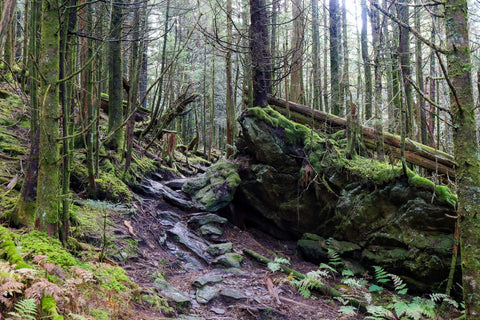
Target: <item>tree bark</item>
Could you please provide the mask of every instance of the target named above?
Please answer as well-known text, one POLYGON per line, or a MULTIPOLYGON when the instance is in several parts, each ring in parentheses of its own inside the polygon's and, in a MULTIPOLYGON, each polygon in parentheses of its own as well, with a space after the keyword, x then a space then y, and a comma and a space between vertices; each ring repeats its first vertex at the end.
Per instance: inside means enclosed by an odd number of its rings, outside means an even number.
POLYGON ((47 233, 51 236, 57 236, 59 219, 60 187, 59 171, 60 163, 58 139, 59 135, 59 95, 57 83, 59 79, 58 71, 59 67, 59 13, 58 9, 59 5, 56 0, 43 0, 42 6, 41 27, 41 35, 39 55, 39 70, 43 77, 40 92, 41 101, 39 123, 40 131, 39 154, 39 162, 36 211, 36 219, 35 224, 36 228, 47 233))
POLYGON ((109 58, 109 92, 108 133, 115 132, 107 143, 107 145, 111 150, 115 150, 120 156, 123 147, 124 133, 122 129, 118 129, 123 125, 123 115, 122 72, 122 55, 121 48, 123 5, 123 0, 117 0, 112 5, 112 11, 110 23, 110 29, 109 58))
POLYGON ((289 94, 290 100, 299 103, 305 103, 305 96, 303 80, 303 52, 304 30, 304 12, 303 1, 299 0, 294 0, 292 3, 293 27, 292 36, 292 53, 291 72, 289 94))
POLYGON ((480 254, 480 199, 479 195, 480 183, 480 163, 478 158, 479 150, 477 136, 477 131, 471 74, 471 55, 468 30, 468 9, 466 0, 449 0, 445 5, 445 30, 448 50, 447 59, 448 77, 451 83, 450 102, 453 126, 454 155, 458 165, 456 181, 457 181, 458 208, 460 236, 461 260, 466 319, 480 319, 480 262, 478 258, 480 254))
POLYGON ((322 101, 322 85, 321 81, 320 58, 320 50, 319 19, 319 15, 318 0, 312 0, 312 57, 313 79, 313 97, 312 104, 313 108, 319 110, 323 110, 322 101))
POLYGON ((361 32, 361 48, 362 58, 364 66, 365 88, 365 103, 364 101, 365 109, 364 117, 368 122, 372 117, 372 102, 373 98, 371 69, 370 60, 368 50, 367 27, 367 13, 368 9, 367 7, 366 0, 361 0, 361 15, 362 19, 361 32))
POLYGON ((339 52, 341 44, 341 18, 338 0, 329 0, 329 18, 330 54, 331 98, 331 112, 335 115, 341 115, 343 105, 340 105, 342 90, 340 84, 341 77, 340 58, 339 52))
MULTIPOLYGON (((401 68, 405 96, 406 110, 405 114, 406 116, 404 125, 407 137, 412 138, 413 136, 413 98, 412 85, 408 79, 411 79, 411 67, 410 44, 410 31, 403 27, 400 27, 399 32, 399 43, 398 47, 399 57, 399 61, 401 68)), ((397 11, 399 20, 409 26, 409 7, 408 7, 410 0, 398 0, 397 11)))
POLYGON ((232 72, 232 53, 230 45, 233 41, 232 32, 233 27, 232 24, 233 9, 232 6, 232 0, 227 0, 226 6, 227 20, 227 46, 228 46, 225 59, 226 83, 227 88, 226 93, 226 135, 227 151, 226 149, 227 158, 233 154, 233 147, 234 143, 233 141, 235 134, 235 108, 233 95, 232 72))
POLYGON ((250 12, 251 16, 250 33, 250 49, 252 65, 253 85, 253 106, 267 107, 267 95, 271 90, 270 76, 271 60, 269 45, 269 37, 267 25, 268 19, 265 0, 250 0, 250 12))

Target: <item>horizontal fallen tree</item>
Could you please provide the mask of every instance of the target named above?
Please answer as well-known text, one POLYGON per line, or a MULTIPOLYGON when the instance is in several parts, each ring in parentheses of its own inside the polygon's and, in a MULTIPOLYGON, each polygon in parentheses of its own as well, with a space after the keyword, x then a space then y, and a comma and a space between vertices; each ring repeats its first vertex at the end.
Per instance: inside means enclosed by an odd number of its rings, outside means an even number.
MULTIPOLYGON (((347 120, 343 118, 318 110, 315 110, 310 107, 289 101, 269 95, 268 100, 269 104, 275 109, 283 114, 287 114, 292 120, 304 124, 312 124, 312 121, 318 126, 332 133, 347 128, 347 120)), ((405 148, 405 160, 409 163, 421 167, 430 171, 445 175, 452 179, 455 179, 455 168, 456 164, 453 156, 449 154, 414 141, 410 139, 406 139, 405 148)), ((400 159, 401 147, 401 140, 400 136, 385 132, 383 132, 383 136, 385 152, 396 159, 400 159)), ((364 145, 370 149, 375 150, 376 146, 376 133, 375 129, 367 126, 360 126, 360 131, 364 145)))

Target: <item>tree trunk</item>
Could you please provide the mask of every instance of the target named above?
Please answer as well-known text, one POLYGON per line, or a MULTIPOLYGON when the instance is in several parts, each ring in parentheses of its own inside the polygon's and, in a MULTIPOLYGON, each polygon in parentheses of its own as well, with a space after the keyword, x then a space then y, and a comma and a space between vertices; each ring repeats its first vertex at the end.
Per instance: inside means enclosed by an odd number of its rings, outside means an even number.
POLYGON ((341 91, 340 82, 341 78, 340 57, 339 52, 341 44, 341 18, 338 0, 329 0, 329 22, 330 50, 331 92, 331 110, 334 115, 340 115, 342 111, 342 106, 340 104, 341 98, 340 100, 341 91))
POLYGON ((372 102, 373 98, 372 87, 372 81, 370 60, 368 50, 367 27, 367 10, 366 0, 361 0, 361 17, 362 21, 361 32, 361 46, 362 58, 364 65, 365 89, 365 112, 364 116, 367 121, 372 118, 372 102))
POLYGON ((232 0, 227 0, 226 9, 227 7, 227 46, 228 46, 225 59, 226 59, 226 90, 226 135, 227 151, 226 149, 227 158, 233 154, 233 147, 234 143, 233 141, 235 134, 235 108, 233 96, 232 73, 232 53, 230 45, 233 41, 232 32, 233 27, 232 24, 233 9, 232 6, 232 0))
POLYGON ((305 103, 305 96, 303 80, 303 50, 304 28, 304 16, 303 11, 304 9, 302 0, 294 0, 292 3, 293 27, 292 36, 292 51, 291 74, 289 93, 290 100, 299 103, 305 103))
POLYGON ((319 110, 323 110, 322 101, 322 85, 321 81, 320 58, 320 50, 319 19, 319 15, 318 0, 312 0, 312 57, 313 79, 313 97, 312 104, 313 108, 319 110))
MULTIPOLYGON (((406 104, 405 121, 403 124, 405 128, 406 137, 413 138, 413 98, 412 85, 408 79, 411 79, 410 35, 410 32, 406 28, 400 27, 399 32, 399 43, 398 50, 404 89, 405 96, 404 100, 406 104)), ((408 25, 409 25, 409 7, 408 7, 410 0, 399 0, 398 2, 397 9, 398 19, 408 25)))
POLYGON ((41 29, 41 35, 39 55, 39 67, 40 71, 43 76, 40 93, 41 99, 39 123, 40 129, 39 156, 39 163, 37 192, 36 215, 35 225, 38 230, 47 232, 51 236, 56 236, 58 231, 59 216, 60 188, 59 170, 60 162, 58 141, 59 133, 59 96, 57 83, 59 79, 58 68, 59 70, 59 13, 58 9, 59 3, 55 0, 43 0, 42 6, 41 29))
POLYGON ((269 48, 269 37, 267 25, 268 23, 268 18, 265 0, 250 0, 250 12, 251 16, 250 33, 250 50, 252 63, 253 83, 253 106, 267 107, 267 95, 270 91, 271 58, 269 48))
MULTIPOLYGON (((381 28, 378 10, 371 9, 370 12, 372 31, 372 43, 374 59, 374 104, 374 123, 375 131, 377 135, 376 140, 376 152, 378 160, 383 160, 384 158, 383 136, 382 113, 382 84, 381 80, 382 78, 381 69, 382 69, 380 64, 382 59, 380 50, 381 40, 381 28)), ((376 0, 371 0, 375 3, 376 3, 376 0)))
MULTIPOLYGON (((415 42, 415 46, 416 78, 417 86, 421 89, 419 90, 424 90, 423 60, 422 53, 422 41, 417 38, 415 42)), ((427 137, 427 130, 425 112, 425 100, 420 93, 417 97, 418 105, 417 111, 418 110, 420 117, 420 121, 419 125, 420 131, 420 140, 424 145, 428 144, 427 137)), ((421 28, 419 8, 416 8, 414 12, 414 23, 415 29, 419 32, 421 32, 421 28)), ((420 0, 415 0, 416 5, 421 5, 420 0)))
POLYGON ((109 58, 109 88, 108 133, 115 132, 107 143, 107 145, 111 150, 115 150, 120 155, 122 155, 123 142, 124 134, 122 129, 119 129, 123 123, 122 69, 122 56, 121 45, 123 13, 123 0, 118 0, 112 4, 112 11, 110 23, 110 29, 109 58))
POLYGON ((480 163, 478 157, 479 151, 471 75, 471 56, 467 22, 468 18, 467 0, 450 0, 445 5, 445 28, 448 50, 447 58, 448 70, 448 76, 451 83, 450 102, 453 126, 454 155, 457 163, 456 178, 457 183, 458 207, 461 254, 461 260, 466 319, 480 319, 480 262, 478 258, 480 254, 480 200, 478 193, 480 186, 480 163))

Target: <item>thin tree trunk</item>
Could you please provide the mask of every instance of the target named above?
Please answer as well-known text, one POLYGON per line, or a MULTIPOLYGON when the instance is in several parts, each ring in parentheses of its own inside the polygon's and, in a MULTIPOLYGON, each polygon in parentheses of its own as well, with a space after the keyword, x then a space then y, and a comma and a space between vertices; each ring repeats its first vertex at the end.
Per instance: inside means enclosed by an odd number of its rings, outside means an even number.
POLYGON ((318 0, 312 0, 312 57, 313 79, 313 96, 312 105, 314 109, 323 110, 322 101, 322 85, 321 81, 320 58, 320 46, 319 23, 319 15, 318 0))
POLYGON ((227 7, 227 46, 228 46, 225 59, 226 74, 226 141, 227 145, 226 154, 229 158, 233 153, 233 141, 235 134, 235 108, 233 96, 232 75, 232 53, 230 45, 233 41, 232 32, 233 27, 232 24, 233 11, 232 4, 232 0, 227 0, 226 9, 227 7))
POLYGON ((292 3, 293 27, 292 36, 292 51, 291 74, 289 93, 290 100, 299 103, 305 103, 305 96, 303 80, 303 50, 304 28, 303 0, 294 0, 292 3))
MULTIPOLYGON (((415 42, 415 46, 416 78, 417 86, 422 90, 424 90, 424 78, 423 69, 422 46, 422 41, 417 38, 415 42)), ((420 115, 420 121, 419 125, 420 131, 420 141, 424 144, 428 143, 427 135, 427 131, 425 111, 425 100, 421 94, 418 94, 417 99, 418 103, 418 107, 417 109, 420 115)), ((419 5, 419 7, 415 8, 414 15, 414 23, 415 29, 419 32, 421 32, 420 16, 419 9, 421 4, 421 0, 415 0, 416 5, 419 5)))
MULTIPOLYGON (((410 44, 410 33, 406 28, 400 27, 399 32, 399 44, 398 48, 399 52, 399 60, 403 79, 404 93, 406 95, 404 101, 406 104, 405 120, 401 123, 405 126, 405 133, 407 137, 412 138, 413 136, 413 95, 411 83, 408 79, 411 79, 411 67, 410 44)), ((409 25, 409 9, 408 5, 411 0, 398 0, 397 11, 399 20, 409 25)))
POLYGON ((361 46, 362 58, 364 66, 365 90, 365 120, 369 121, 372 117, 372 102, 373 98, 371 69, 370 60, 368 51, 367 28, 367 7, 366 0, 361 0, 361 17, 362 21, 361 30, 361 46))

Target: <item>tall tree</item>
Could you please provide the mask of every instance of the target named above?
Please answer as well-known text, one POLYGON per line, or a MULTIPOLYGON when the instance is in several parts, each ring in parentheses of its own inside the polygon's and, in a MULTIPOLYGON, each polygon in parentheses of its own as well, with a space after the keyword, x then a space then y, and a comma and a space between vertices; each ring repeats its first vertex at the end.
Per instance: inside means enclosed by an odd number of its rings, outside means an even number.
POLYGON ((266 107, 268 104, 267 95, 271 90, 270 76, 271 74, 271 59, 269 47, 268 18, 265 0, 250 0, 250 13, 251 17, 250 30, 250 49, 252 65, 253 87, 253 105, 255 106, 266 107))
MULTIPOLYGON (((377 148, 376 146, 377 157, 382 161, 384 157, 383 138, 382 111, 382 79, 381 66, 380 64, 382 59, 380 46, 381 44, 381 25, 378 11, 372 8, 370 11, 372 35, 372 39, 374 70, 374 119, 374 125, 376 132, 376 140, 377 148)), ((376 0, 372 0, 373 3, 378 5, 376 0)))
MULTIPOLYGON (((417 86, 422 90, 424 89, 423 59, 422 54, 422 42, 418 37, 415 41, 415 62, 416 70, 415 70, 417 86)), ((420 140, 425 146, 428 142, 427 135, 427 128, 425 106, 425 100, 422 94, 418 93, 417 102, 418 100, 418 111, 420 115, 420 121, 419 125, 420 129, 420 140)), ((415 29, 419 32, 421 32, 420 13, 419 9, 421 6, 420 0, 416 0, 415 3, 418 7, 414 10, 414 23, 415 29)))
POLYGON ((46 232, 52 236, 57 236, 59 219, 60 187, 59 171, 60 161, 58 141, 59 135, 59 94, 58 90, 59 72, 59 33, 60 27, 59 4, 57 0, 43 0, 42 4, 41 27, 41 36, 39 52, 39 69, 42 81, 40 91, 41 100, 39 118, 40 135, 39 146, 39 163, 36 208, 36 219, 35 224, 38 229, 46 232))
POLYGON ((121 150, 123 147, 124 136, 123 129, 121 128, 123 121, 123 109, 122 62, 122 49, 121 44, 122 32, 123 0, 117 0, 112 3, 112 10, 110 24, 109 58, 109 86, 108 90, 109 94, 108 123, 108 132, 112 135, 110 139, 107 143, 110 149, 115 150, 121 154, 121 150))
POLYGON ((312 38, 312 57, 313 79, 313 96, 312 105, 314 109, 323 110, 322 105, 322 85, 321 81, 320 58, 320 45, 319 22, 319 15, 318 0, 312 0, 312 38))
POLYGON ((477 137, 477 127, 475 117, 475 107, 471 76, 471 56, 468 27, 468 9, 466 0, 449 0, 445 5, 445 30, 447 42, 447 59, 450 94, 450 104, 453 126, 453 138, 455 159, 457 164, 456 175, 458 202, 457 212, 459 217, 459 222, 464 298, 465 302, 466 319, 480 319, 480 262, 478 258, 480 254, 480 199, 478 195, 480 188, 480 174, 479 149, 477 137))
MULTIPOLYGON (((399 28, 399 42, 398 47, 399 61, 401 68, 405 97, 406 108, 405 113, 406 116, 404 125, 405 127, 407 137, 412 138, 413 130, 413 95, 411 81, 411 66, 410 43, 410 31, 406 28, 399 28)), ((397 4, 397 11, 398 19, 406 25, 409 25, 409 4, 410 0, 399 0, 397 4)))
POLYGON ((365 119, 368 120, 372 118, 372 99, 373 101, 371 67, 370 60, 368 50, 367 25, 367 13, 368 9, 367 7, 366 0, 361 0, 361 18, 362 22, 361 29, 361 48, 362 58, 364 66, 365 88, 365 99, 364 103, 365 107, 365 119))
POLYGON ((228 46, 225 59, 226 73, 226 134, 227 152, 227 156, 230 156, 233 152, 233 141, 235 133, 235 108, 233 94, 232 71, 232 55, 231 44, 233 41, 232 31, 233 31, 232 19, 233 13, 232 0, 227 0, 226 6, 227 20, 227 46, 228 46))
POLYGON ((303 58, 304 54, 303 50, 304 34, 304 8, 302 0, 293 0, 292 3, 293 27, 292 34, 292 58, 291 75, 289 93, 289 100, 300 103, 305 103, 305 96, 303 78, 303 58))
POLYGON ((342 94, 340 81, 341 81, 340 55, 341 39, 341 18, 339 4, 338 0, 329 0, 329 24, 330 46, 330 50, 331 90, 331 112, 336 115, 340 115, 343 106, 339 104, 341 100, 340 95, 342 94))

